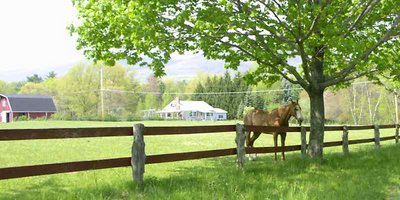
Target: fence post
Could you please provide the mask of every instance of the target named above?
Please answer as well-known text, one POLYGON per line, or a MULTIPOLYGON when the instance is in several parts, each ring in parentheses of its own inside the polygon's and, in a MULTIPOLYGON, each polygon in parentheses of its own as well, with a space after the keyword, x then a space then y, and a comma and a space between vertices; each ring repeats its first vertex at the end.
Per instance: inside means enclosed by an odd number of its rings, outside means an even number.
POLYGON ((245 147, 245 135, 244 126, 238 123, 236 125, 236 136, 235 141, 237 145, 237 163, 238 167, 242 169, 244 167, 245 155, 246 154, 245 147))
POLYGON ((307 144, 306 139, 306 128, 302 126, 301 127, 301 157, 304 158, 306 157, 307 144))
POLYGON ((344 155, 348 155, 349 153, 349 149, 348 144, 349 146, 348 137, 348 127, 346 126, 343 127, 342 143, 342 147, 344 155))
POLYGON ((380 148, 380 136, 379 125, 375 124, 374 127, 375 144, 375 148, 378 149, 380 148))
POLYGON ((143 175, 145 171, 145 161, 146 157, 145 152, 145 146, 143 134, 144 134, 144 130, 145 128, 143 124, 134 124, 133 129, 134 139, 132 147, 132 154, 131 163, 133 172, 133 176, 134 182, 141 183, 143 182, 143 175))
POLYGON ((396 144, 398 143, 399 139, 399 131, 400 125, 398 124, 396 124, 395 138, 396 144))

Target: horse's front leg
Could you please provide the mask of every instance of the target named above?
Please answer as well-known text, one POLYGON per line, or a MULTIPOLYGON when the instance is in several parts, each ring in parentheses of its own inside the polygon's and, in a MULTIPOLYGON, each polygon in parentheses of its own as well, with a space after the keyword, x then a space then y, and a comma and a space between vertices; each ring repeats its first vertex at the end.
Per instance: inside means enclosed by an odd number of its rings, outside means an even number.
MULTIPOLYGON (((253 138, 254 136, 254 131, 253 133, 253 137, 251 137, 251 131, 247 131, 245 132, 246 138, 246 146, 250 148, 253 148, 254 142, 253 138)), ((255 157, 253 158, 251 154, 252 153, 248 153, 249 160, 251 160, 249 161, 253 160, 257 159, 255 157)))
POLYGON ((284 149, 285 145, 285 141, 287 133, 285 132, 281 133, 280 132, 281 137, 281 141, 282 153, 282 160, 285 160, 285 154, 284 149))
POLYGON ((278 135, 275 131, 273 134, 274 146, 275 149, 274 154, 274 158, 276 162, 277 159, 277 139, 278 135))
MULTIPOLYGON (((254 147, 254 144, 255 140, 262 134, 259 132, 253 132, 253 136, 251 138, 252 144, 251 142, 251 147, 254 147)), ((257 153, 255 153, 253 159, 256 160, 257 158, 257 153)))
MULTIPOLYGON (((249 147, 247 148, 252 147, 251 144, 251 136, 250 138, 251 131, 245 131, 245 134, 246 146, 249 147)), ((250 152, 249 154, 248 152, 249 160, 252 160, 250 152)))

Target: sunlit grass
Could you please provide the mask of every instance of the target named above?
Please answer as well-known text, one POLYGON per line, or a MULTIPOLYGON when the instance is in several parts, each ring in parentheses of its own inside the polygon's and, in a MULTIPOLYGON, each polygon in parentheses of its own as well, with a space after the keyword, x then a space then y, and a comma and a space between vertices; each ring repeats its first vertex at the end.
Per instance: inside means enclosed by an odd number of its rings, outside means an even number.
MULTIPOLYGON (((372 143, 350 146, 350 156, 346 157, 341 154, 341 147, 325 148, 325 161, 321 166, 300 158, 300 152, 288 153, 287 161, 273 161, 271 154, 260 155, 258 161, 246 162, 244 171, 237 170, 235 163, 235 156, 157 164, 146 165, 145 182, 140 186, 133 184, 130 167, 21 178, 0 181, 0 199, 371 199, 400 198, 400 159, 398 159, 400 147, 392 141, 385 141, 380 150, 375 150, 372 143)), ((75 161, 123 157, 130 156, 132 137, 110 137, 108 138, 94 138, 18 141, 0 142, 0 167, 75 161)), ((145 136, 146 152, 149 155, 176 152, 182 152, 235 147, 235 133, 230 133, 172 136, 145 136)), ((102 126, 130 126, 136 122, 67 122, 57 121, 35 122, 20 122, 1 126, 1 128, 79 127, 102 126)), ((161 126, 234 124, 234 121, 216 122, 147 121, 143 124, 150 126, 161 126)), ((373 129, 363 131, 350 131, 349 139, 373 138, 373 129)), ((255 146, 272 146, 272 135, 261 135, 255 146)), ((287 144, 299 144, 300 138, 299 133, 288 133, 287 144)), ((341 140, 341 132, 326 132, 325 141, 341 140)), ((381 130, 382 136, 394 135, 394 129, 381 130)))

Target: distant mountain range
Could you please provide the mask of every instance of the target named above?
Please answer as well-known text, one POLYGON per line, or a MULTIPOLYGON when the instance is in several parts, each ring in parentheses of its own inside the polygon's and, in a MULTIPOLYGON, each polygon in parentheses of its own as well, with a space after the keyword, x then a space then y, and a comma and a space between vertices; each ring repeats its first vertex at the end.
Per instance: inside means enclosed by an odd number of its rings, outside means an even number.
MULTIPOLYGON (((202 55, 197 54, 191 55, 183 57, 173 57, 169 63, 167 64, 165 69, 166 73, 166 78, 172 78, 178 80, 187 80, 192 78, 201 72, 211 74, 219 74, 221 75, 225 73, 225 71, 229 71, 230 73, 234 73, 234 70, 228 70, 224 68, 224 61, 220 60, 209 60, 205 59, 202 55)), ((140 81, 144 81, 148 76, 152 74, 151 70, 147 68, 139 66, 135 67, 136 75, 140 81)), ((241 72, 245 72, 255 63, 251 62, 243 62, 237 70, 241 72)))
MULTIPOLYGON (((203 55, 199 54, 187 54, 183 55, 173 55, 171 61, 165 66, 166 74, 165 78, 172 78, 178 80, 187 80, 192 78, 198 74, 199 72, 213 74, 224 74, 227 69, 224 68, 224 61, 220 60, 209 60, 205 59, 203 55)), ((31 76, 33 74, 37 74, 41 76, 45 76, 48 72, 52 71, 56 72, 58 77, 65 75, 68 70, 77 63, 69 63, 61 66, 28 68, 24 68, 24 70, 16 69, 10 69, 4 68, 0 69, 0 79, 8 82, 19 81, 25 80, 27 76, 31 76)), ((134 66, 138 80, 142 82, 146 80, 148 76, 152 75, 152 71, 146 67, 134 66)), ((243 62, 237 71, 243 72, 247 71, 254 62, 243 62)), ((123 60, 121 63, 123 65, 128 65, 123 60)), ((233 69, 228 72, 234 73, 233 69)), ((82 62, 88 62, 87 60, 82 62)))

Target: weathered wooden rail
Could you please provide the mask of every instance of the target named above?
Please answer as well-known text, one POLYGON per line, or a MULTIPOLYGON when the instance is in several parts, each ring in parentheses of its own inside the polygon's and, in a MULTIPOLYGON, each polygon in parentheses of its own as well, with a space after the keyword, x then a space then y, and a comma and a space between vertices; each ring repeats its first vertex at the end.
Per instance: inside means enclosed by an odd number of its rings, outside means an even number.
MULTIPOLYGON (((132 157, 72 162, 49 164, 0 168, 0 179, 7 179, 51 174, 73 172, 90 170, 132 166, 133 170, 134 180, 142 183, 145 164, 152 164, 204 158, 208 158, 232 155, 237 155, 237 161, 240 168, 244 166, 244 160, 245 153, 265 153, 297 151, 301 150, 301 155, 305 156, 307 147, 306 140, 306 132, 310 130, 310 127, 272 127, 233 125, 209 126, 158 127, 145 127, 139 123, 131 127, 80 128, 37 129, 0 129, 0 141, 47 139, 83 138, 88 137, 114 137, 127 136, 134 137, 134 142, 132 146, 132 157), (202 151, 152 155, 146 156, 145 153, 143 136, 167 135, 186 134, 222 133, 223 132, 236 132, 236 148, 232 148, 202 151), (301 145, 294 145, 276 148, 272 147, 265 147, 245 148, 245 130, 265 132, 272 132, 276 131, 285 132, 301 132, 301 145)), ((349 149, 347 145, 374 142, 377 149, 380 145, 380 141, 390 140, 394 139, 398 144, 399 134, 399 125, 386 125, 376 126, 371 125, 369 126, 329 126, 325 127, 325 131, 343 131, 342 141, 325 142, 323 147, 342 146, 344 154, 349 154, 349 149), (366 130, 369 129, 374 129, 374 138, 361 139, 355 140, 348 140, 348 136, 349 130, 366 130), (395 128, 395 132, 394 136, 380 137, 379 129, 386 129, 389 128, 395 128)))

